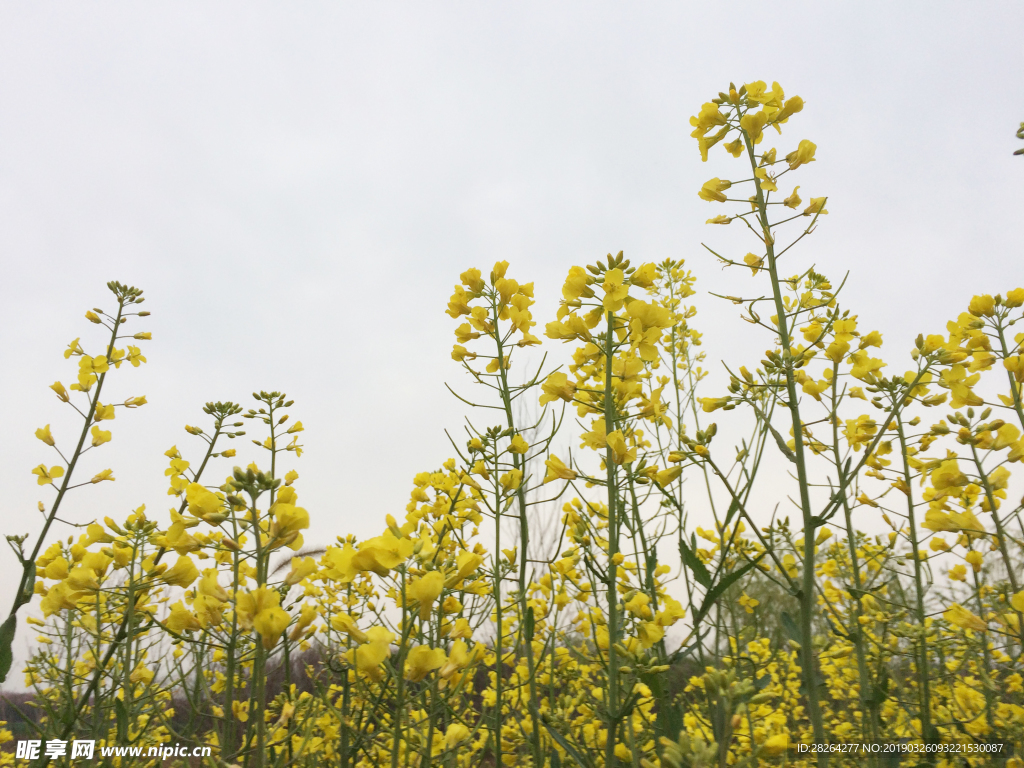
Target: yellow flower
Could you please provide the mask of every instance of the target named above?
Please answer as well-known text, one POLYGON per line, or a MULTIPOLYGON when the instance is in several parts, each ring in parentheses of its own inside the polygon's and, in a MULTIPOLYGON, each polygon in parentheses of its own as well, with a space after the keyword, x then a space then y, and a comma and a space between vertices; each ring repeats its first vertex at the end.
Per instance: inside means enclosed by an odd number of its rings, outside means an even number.
POLYGON ((453 349, 451 355, 452 359, 457 362, 461 362, 465 360, 471 360, 477 358, 477 353, 471 352, 461 345, 457 344, 453 346, 453 349))
POLYGON ((202 546, 198 540, 193 537, 188 533, 184 524, 180 521, 172 523, 165 534, 165 538, 167 545, 174 549, 180 555, 200 550, 202 546))
POLYGON ((131 673, 129 676, 130 682, 137 684, 148 685, 154 678, 154 672, 143 664, 139 664, 131 673))
POLYGON ((528 453, 529 445, 521 435, 517 434, 512 439, 510 444, 509 451, 513 453, 522 454, 528 453))
POLYGON ((80 370, 79 375, 94 375, 107 372, 109 368, 108 360, 105 356, 101 355, 96 357, 84 356, 80 359, 79 364, 80 370))
POLYGON ((309 527, 309 516, 306 510, 292 504, 277 502, 272 508, 275 518, 277 536, 282 538, 291 533, 296 533, 309 527))
POLYGON ((826 215, 829 212, 823 208, 826 201, 826 197, 820 197, 816 198, 811 198, 810 203, 804 210, 803 214, 808 216, 814 214, 826 215))
POLYGON ((431 571, 411 581, 406 588, 408 596, 418 603, 420 620, 427 620, 430 615, 432 606, 444 588, 444 575, 439 571, 431 571))
POLYGON ((853 364, 850 372, 853 377, 870 384, 875 382, 876 378, 876 373, 887 365, 881 359, 870 358, 866 352, 859 350, 849 356, 848 361, 853 364))
POLYGON ((53 580, 62 580, 68 577, 69 569, 69 565, 68 560, 61 556, 50 562, 42 571, 44 577, 53 580))
POLYGON ((438 669, 444 665, 447 657, 442 649, 420 645, 411 649, 406 656, 404 674, 405 678, 412 682, 422 681, 430 672, 438 669))
POLYGON ((575 383, 569 381, 568 376, 562 372, 556 372, 549 375, 542 385, 542 394, 540 398, 540 405, 559 399, 563 400, 567 402, 571 402, 576 392, 576 387, 575 383))
POLYGON ((45 618, 64 609, 73 609, 77 607, 77 601, 85 596, 83 592, 75 589, 66 581, 61 581, 49 589, 39 604, 45 618))
POLYGON ((49 388, 54 391, 60 400, 64 402, 69 402, 70 397, 68 392, 61 382, 55 381, 49 388))
POLYGON ((315 606, 308 604, 303 604, 300 609, 300 614, 290 634, 290 638, 294 641, 298 640, 309 625, 316 619, 319 614, 315 606))
POLYGON ((953 604, 943 614, 944 618, 951 623, 962 628, 982 632, 987 630, 987 625, 983 620, 960 605, 958 604, 953 604))
POLYGON ((469 738, 471 733, 468 727, 461 723, 454 723, 449 726, 445 732, 444 739, 445 748, 451 750, 469 738))
POLYGON ((563 463, 561 459, 556 456, 551 456, 545 462, 547 469, 547 473, 543 482, 546 483, 559 479, 570 480, 575 479, 577 473, 563 463))
POLYGON ((229 595, 225 589, 218 583, 218 573, 216 569, 211 568, 203 571, 202 577, 197 586, 197 592, 201 595, 209 596, 219 601, 224 602, 229 601, 229 595))
POLYGON ((311 557, 306 557, 302 558, 292 558, 291 563, 291 569, 285 578, 285 584, 291 586, 299 583, 315 572, 317 569, 316 561, 311 557))
POLYGON ((114 541, 113 537, 102 526, 97 523, 92 523, 87 526, 87 538, 86 543, 89 545, 99 542, 99 543, 108 544, 114 541))
MULTIPOLYGON (((130 362, 133 367, 139 367, 140 363, 144 363, 147 362, 146 357, 142 355, 140 350, 137 346, 128 345, 128 352, 127 361, 130 362)), ((150 334, 141 335, 136 333, 135 338, 139 338, 144 336, 144 338, 151 338, 150 334)))
POLYGON ((232 702, 232 712, 233 718, 239 722, 244 723, 249 720, 249 702, 236 700, 232 702))
POLYGON ((260 634, 264 648, 268 650, 274 647, 281 635, 287 627, 290 621, 290 616, 282 608, 274 607, 259 612, 253 619, 253 628, 260 634))
POLYGON ((605 292, 603 303, 605 310, 612 312, 618 311, 622 306, 628 294, 628 285, 624 279, 624 274, 622 270, 618 268, 608 270, 605 274, 605 278, 602 284, 602 288, 605 292))
POLYGON ((572 266, 563 285, 562 292, 563 298, 568 302, 575 301, 581 297, 588 298, 594 296, 593 290, 589 287, 591 279, 583 268, 578 266, 572 266))
POLYGON ((277 591, 261 585, 256 590, 238 595, 236 603, 236 612, 240 626, 244 629, 253 628, 261 637, 263 645, 268 650, 274 646, 282 633, 287 627, 291 617, 280 607, 280 597, 277 591))
POLYGON ((692 116, 689 121, 691 125, 695 127, 695 131, 690 135, 696 138, 703 137, 711 128, 725 125, 727 121, 726 117, 720 110, 719 105, 712 102, 707 102, 702 105, 701 109, 697 116, 692 116))
POLYGON ((723 145, 723 148, 735 158, 738 158, 744 149, 744 145, 742 139, 738 138, 736 140, 727 143, 723 145))
POLYGON ((785 159, 789 166, 790 170, 794 170, 800 166, 815 161, 814 155, 816 150, 816 145, 808 140, 800 140, 797 150, 786 155, 785 159))
POLYGON ((94 425, 91 429, 92 440, 91 442, 93 447, 96 447, 110 441, 112 436, 110 431, 101 430, 98 426, 94 425))
POLYGON ((255 590, 238 594, 236 598, 236 613, 240 627, 247 630, 253 627, 255 617, 260 613, 280 606, 280 596, 277 591, 262 585, 255 590))
POLYGON ((990 316, 994 315, 994 298, 990 295, 978 295, 973 297, 970 302, 968 311, 973 315, 977 317, 990 316))
POLYGON ((197 483, 190 483, 186 489, 186 499, 189 513, 194 515, 211 524, 217 524, 226 519, 228 515, 224 508, 224 499, 197 483))
POLYGON ((965 685, 958 681, 953 688, 953 698, 962 710, 966 711, 969 715, 975 715, 981 712, 986 706, 986 700, 984 695, 978 691, 965 685))
POLYGON ((352 557, 351 566, 358 571, 372 571, 378 575, 383 576, 397 566, 411 555, 415 544, 409 538, 397 538, 391 531, 387 531, 381 536, 361 542, 358 549, 352 557))
POLYGON ((961 471, 956 458, 951 458, 941 462, 936 468, 931 471, 930 476, 931 483, 936 490, 944 490, 949 488, 965 486, 968 482, 968 478, 961 471))
POLYGON ((447 314, 454 319, 462 315, 466 315, 470 314, 469 302, 472 297, 466 292, 462 286, 455 285, 454 292, 448 304, 447 314))
POLYGON ((760 188, 764 191, 773 192, 777 191, 777 187, 772 178, 768 176, 767 169, 760 167, 755 170, 755 176, 759 181, 760 188))
POLYGON ((114 481, 115 479, 112 474, 113 470, 111 469, 105 469, 95 475, 90 479, 90 483, 95 484, 105 481, 114 481))
POLYGON ((772 119, 773 124, 783 123, 787 121, 789 117, 802 111, 804 104, 803 100, 800 96, 796 95, 784 101, 782 108, 776 113, 772 119))
POLYGON ((96 421, 108 420, 112 420, 116 417, 114 405, 104 405, 98 402, 97 401, 94 412, 94 417, 96 421))
POLYGON ((164 582, 170 585, 185 588, 189 587, 199 576, 199 572, 194 563, 188 556, 180 556, 174 566, 170 569, 163 573, 161 577, 164 582))
POLYGON ((971 564, 975 573, 980 572, 983 566, 983 556, 981 552, 976 550, 972 550, 967 553, 965 557, 966 561, 971 564))
POLYGON ((80 337, 70 342, 66 350, 64 350, 64 358, 68 359, 73 355, 80 355, 84 353, 79 343, 80 337))
POLYGON ((768 114, 763 110, 755 113, 749 112, 740 119, 740 125, 744 132, 746 132, 753 144, 759 144, 763 137, 763 129, 768 120, 768 114))
POLYGON ((784 205, 792 209, 796 209, 802 201, 798 194, 799 185, 794 188, 793 193, 782 201, 784 205))
POLYGON ((353 562, 356 551, 351 545, 346 543, 342 548, 331 546, 327 548, 321 562, 324 566, 323 574, 328 578, 343 584, 351 583, 359 573, 359 569, 354 567, 353 562))
POLYGON ((664 627, 655 622, 641 622, 637 628, 637 637, 642 648, 649 649, 658 642, 663 639, 665 632, 664 627))
POLYGON ((745 610, 748 614, 752 614, 755 608, 760 604, 758 600, 751 598, 744 592, 739 599, 739 603, 745 610))
POLYGON ((666 487, 676 480, 682 473, 682 467, 676 466, 658 472, 655 476, 655 480, 658 485, 662 487, 666 487))
POLYGON ((522 481, 523 472, 518 469, 513 469, 508 472, 500 476, 499 481, 501 485, 506 492, 510 492, 518 489, 522 481))
POLYGON ((485 282, 481 278, 481 274, 480 269, 472 268, 467 270, 460 275, 460 281, 474 293, 478 293, 483 290, 486 286, 485 282))
POLYGON ((59 466, 52 466, 48 471, 44 464, 40 464, 39 466, 32 470, 32 473, 37 475, 37 481, 38 485, 45 485, 53 483, 54 480, 64 476, 64 469, 59 466))
POLYGON ((394 634, 382 627, 374 627, 368 630, 366 634, 368 641, 355 649, 355 664, 357 671, 364 674, 372 680, 377 681, 381 680, 384 675, 380 665, 391 655, 390 644, 394 638, 394 634))
POLYGON ((219 625, 223 619, 223 612, 225 607, 225 603, 209 595, 199 594, 193 602, 193 608, 197 619, 203 628, 219 625))
POLYGON ((731 187, 731 182, 715 177, 704 183, 698 194, 701 199, 707 201, 725 202, 727 198, 723 192, 731 187))
POLYGON ((608 447, 611 451, 613 461, 617 464, 632 463, 636 458, 636 446, 631 448, 627 446, 624 436, 620 430, 616 430, 606 436, 606 442, 608 447))
POLYGON ((55 446, 55 441, 51 433, 49 423, 43 428, 37 429, 35 432, 35 436, 49 446, 55 446))
POLYGON ((448 576, 444 585, 450 589, 457 586, 476 571, 483 562, 483 557, 475 552, 461 551, 456 559, 456 571, 448 576))
POLYGON ((782 754, 789 749, 789 739, 788 734, 782 733, 771 735, 762 745, 762 753, 771 756, 777 756, 782 754))
POLYGON ((703 412, 708 413, 712 412, 729 404, 729 398, 698 398, 698 402, 701 404, 703 412))
POLYGON ((198 619, 189 611, 180 600, 171 606, 170 613, 165 623, 166 627, 173 632, 179 634, 186 631, 202 630, 202 626, 198 619))
POLYGON ((368 636, 360 630, 355 620, 351 615, 344 613, 338 613, 331 617, 331 626, 335 629, 346 634, 358 643, 364 643, 368 641, 368 636))

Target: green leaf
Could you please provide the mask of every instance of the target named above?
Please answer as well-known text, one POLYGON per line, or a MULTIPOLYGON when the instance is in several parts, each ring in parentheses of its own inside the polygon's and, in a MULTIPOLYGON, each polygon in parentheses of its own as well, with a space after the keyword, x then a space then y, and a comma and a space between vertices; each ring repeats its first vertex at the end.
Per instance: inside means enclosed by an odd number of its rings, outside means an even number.
POLYGON ((692 548, 687 545, 684 538, 680 537, 679 544, 680 555, 683 561, 693 574, 696 581, 706 589, 710 589, 712 585, 712 578, 705 565, 695 553, 696 545, 695 535, 691 540, 692 548))
POLYGON ((864 697, 864 703, 868 706, 878 708, 887 700, 890 680, 887 671, 883 668, 879 678, 874 685, 870 685, 870 694, 864 697))
POLYGON ((0 682, 4 682, 11 667, 13 662, 13 654, 12 647, 15 636, 17 623, 16 615, 13 612, 0 627, 0 682))
POLYGON ((33 597, 36 579, 36 566, 35 562, 29 562, 27 567, 24 572, 19 594, 17 598, 18 607, 29 603, 33 597))
POLYGON ((537 708, 535 704, 530 703, 529 708, 533 712, 535 717, 542 722, 554 741, 573 759, 580 768, 589 768, 588 764, 576 749, 559 733, 540 717, 537 708))
POLYGON ((700 642, 704 635, 698 632, 696 641, 689 646, 681 647, 668 656, 667 662, 671 665, 677 663, 693 653, 699 646, 700 642))
MULTIPOLYGON (((673 701, 671 696, 664 686, 659 684, 655 697, 656 716, 655 721, 655 732, 657 736, 662 736, 674 741, 678 738, 683 726, 683 715, 682 708, 673 701)), ((663 675, 650 675, 660 679, 663 675)))
POLYGON ((527 642, 532 642, 534 637, 535 629, 535 620, 533 607, 529 606, 527 609, 524 620, 523 625, 524 634, 527 642))
POLYGON ((792 450, 790 449, 780 433, 770 424, 767 425, 773 436, 780 450, 787 459, 793 463, 797 463, 796 457, 792 450))
POLYGON ((128 728, 128 714, 123 699, 117 698, 114 701, 118 735, 118 740, 123 743, 127 740, 128 728))
POLYGON ((733 498, 728 509, 724 524, 724 528, 728 526, 736 512, 738 512, 740 508, 740 504, 736 498, 733 498))
POLYGON ((701 607, 694 618, 694 623, 699 623, 714 605, 720 596, 730 587, 740 579, 759 562, 760 558, 748 563, 738 570, 731 573, 724 577, 707 592, 702 603, 701 607))
POLYGON ((780 615, 780 620, 783 627, 789 637, 796 642, 800 643, 800 631, 793 617, 788 612, 784 611, 780 615))

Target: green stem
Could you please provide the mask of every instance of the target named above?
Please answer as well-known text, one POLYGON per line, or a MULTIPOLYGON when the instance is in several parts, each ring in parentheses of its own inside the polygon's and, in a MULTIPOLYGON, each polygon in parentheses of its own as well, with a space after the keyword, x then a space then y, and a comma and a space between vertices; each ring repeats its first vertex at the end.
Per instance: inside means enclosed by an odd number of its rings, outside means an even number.
MULTIPOLYGON (((855 590, 853 606, 854 620, 848 631, 854 643, 857 663, 861 702, 867 701, 867 728, 862 727, 862 733, 874 743, 879 742, 879 703, 875 701, 873 687, 864 644, 864 632, 861 618, 864 614, 862 602, 863 584, 856 542, 856 532, 852 522, 852 513, 846 489, 848 485, 839 451, 838 408, 838 363, 833 367, 832 388, 832 402, 833 454, 839 477, 847 536, 847 542, 855 590)), ((874 765, 878 762, 873 755, 869 757, 869 765, 874 765)))
MULTIPOLYGON (((57 495, 29 557, 22 559, 23 571, 22 577, 10 611, 10 616, 14 616, 20 607, 31 600, 31 585, 26 583, 34 572, 35 564, 50 528, 55 520, 62 501, 69 488, 75 468, 80 457, 94 419, 96 407, 108 372, 98 374, 96 388, 90 402, 79 439, 70 461, 57 495)), ((109 365, 124 311, 125 299, 121 297, 118 302, 118 309, 105 356, 109 365)), ((6 671, 0 678, 0 683, 6 679, 6 671)))
MULTIPOLYGON (((618 594, 618 566, 616 559, 619 549, 619 497, 616 465, 611 447, 606 445, 605 454, 607 490, 608 536, 607 598, 608 606, 608 688, 606 705, 608 714, 605 764, 607 768, 612 768, 618 763, 615 753, 618 725, 621 719, 619 689, 619 661, 617 647, 619 631, 618 594)), ((604 416, 606 435, 614 431, 617 415, 613 390, 614 327, 615 315, 609 310, 606 315, 605 366, 604 416)))
MULTIPOLYGON (((902 418, 899 414, 899 403, 894 401, 893 408, 896 413, 897 431, 900 443, 903 468, 903 478, 907 500, 908 519, 914 566, 914 578, 916 598, 916 617, 920 633, 917 639, 917 654, 918 678, 920 686, 919 712, 922 738, 925 744, 935 743, 935 734, 931 719, 931 702, 930 665, 926 634, 925 588, 922 562, 919 552, 919 540, 908 457, 908 448, 902 418)), ((928 762, 934 762, 933 756, 928 762)))
MULTIPOLYGON (((829 742, 823 723, 813 645, 813 618, 816 606, 815 597, 815 534, 819 524, 814 518, 811 506, 801 417, 797 395, 790 335, 777 267, 773 239, 767 213, 767 205, 763 191, 754 174, 758 216, 762 229, 775 308, 784 371, 786 380, 787 402, 791 418, 803 524, 803 545, 802 580, 799 598, 800 606, 800 619, 801 667, 815 743, 823 744, 829 742)), ((743 136, 751 168, 755 173, 758 166, 751 138, 744 129, 743 136)), ((816 754, 819 768, 827 766, 829 758, 823 749, 816 754)))
MULTIPOLYGON (((528 507, 525 494, 526 480, 525 456, 515 453, 512 455, 514 468, 522 473, 521 480, 516 491, 520 528, 518 590, 518 601, 520 605, 520 624, 524 623, 529 609, 527 595, 527 578, 529 535, 528 507)), ((532 728, 531 735, 531 747, 535 766, 542 766, 544 761, 541 740, 541 724, 539 720, 539 701, 536 684, 536 661, 531 637, 522 638, 523 650, 526 656, 531 706, 529 708, 532 728)), ((500 392, 509 430, 516 430, 511 401, 511 394, 508 383, 501 336, 499 329, 497 304, 492 302, 492 319, 499 363, 500 392)))

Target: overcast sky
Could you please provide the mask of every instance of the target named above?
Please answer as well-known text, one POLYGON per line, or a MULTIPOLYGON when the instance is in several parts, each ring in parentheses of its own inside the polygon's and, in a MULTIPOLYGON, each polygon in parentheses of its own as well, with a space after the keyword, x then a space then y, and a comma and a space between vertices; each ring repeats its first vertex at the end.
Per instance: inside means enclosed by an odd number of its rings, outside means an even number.
MULTIPOLYGON (((116 417, 113 442, 88 457, 83 475, 111 466, 118 482, 76 491, 63 510, 72 522, 123 516, 141 503, 166 516, 165 450, 175 443, 193 459, 200 447, 181 427, 202 421, 207 400, 246 400, 254 389, 281 389, 297 400, 292 413, 307 426, 298 489, 315 522, 307 540, 328 542, 336 533, 375 534, 386 513, 402 514, 414 472, 438 466, 450 454, 443 429, 457 429, 464 410, 442 383, 466 384, 449 355, 454 324, 442 311, 460 271, 507 258, 513 278, 537 282, 537 321, 550 320, 567 269, 621 249, 635 261, 686 258, 699 280, 699 320, 711 362, 755 363, 768 343, 707 291, 736 294, 740 271, 721 272, 700 245, 750 250, 738 233, 703 223, 723 210, 696 198, 704 180, 737 172, 722 151, 702 166, 687 118, 731 81, 776 80, 807 103, 777 144, 783 153, 805 137, 818 144, 817 162, 800 171, 801 194, 828 195, 830 214, 794 259, 838 279, 851 270, 843 304, 885 335, 885 354, 901 365, 916 333, 941 331, 975 293, 1005 291, 1024 283, 1020 246, 1024 158, 1011 157, 1024 111, 1024 5, 1017 3, 265 3, 4 3, 0 4, 0 236, 4 428, 0 459, 3 532, 36 532, 35 501, 49 498, 29 470, 56 457, 32 433, 47 422, 65 446, 79 429, 47 387, 78 368, 60 353, 74 337, 101 342, 82 314, 92 306, 113 307, 104 285, 113 278, 146 289, 149 364, 110 379, 111 400, 145 393, 150 405, 116 417)), ((0 591, 5 613, 14 585, 5 578, 0 591)), ((2 554, 0 574, 14 574, 13 558, 2 554)))

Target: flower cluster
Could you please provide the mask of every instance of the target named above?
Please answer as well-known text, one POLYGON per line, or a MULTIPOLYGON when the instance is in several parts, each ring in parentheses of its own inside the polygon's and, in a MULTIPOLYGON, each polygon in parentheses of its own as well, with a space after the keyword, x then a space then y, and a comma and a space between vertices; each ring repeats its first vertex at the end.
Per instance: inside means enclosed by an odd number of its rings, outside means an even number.
POLYGON ((46 739, 92 738, 103 744, 149 745, 173 740, 213 746, 218 764, 248 766, 558 766, 650 768, 872 762, 876 756, 797 749, 804 744, 906 742, 943 765, 985 765, 989 753, 941 751, 941 745, 1024 744, 1024 550, 1012 465, 1024 460, 1023 335, 1024 289, 974 297, 942 333, 916 336, 902 365, 882 359, 882 335, 840 302, 842 288, 811 268, 783 277, 781 263, 826 213, 825 198, 776 197, 782 177, 815 160, 816 145, 802 139, 789 154, 763 149, 764 139, 802 111, 803 101, 759 80, 718 94, 691 121, 703 160, 717 143, 750 168, 745 180, 710 179, 698 195, 727 209, 710 224, 745 223, 757 244, 747 255, 715 255, 739 273, 752 298, 726 296, 767 340, 763 359, 743 365, 727 360, 727 385, 705 394, 705 346, 694 322, 695 279, 682 260, 634 264, 621 252, 567 271, 556 316, 534 336, 534 286, 511 277, 508 262, 463 272, 448 305, 456 342, 451 355, 474 392, 455 395, 485 416, 469 418, 448 459, 414 476, 405 509, 382 510, 378 536, 341 535, 324 547, 303 538, 331 500, 299 501, 300 421, 290 421, 292 402, 281 392, 255 392, 253 408, 217 401, 165 456, 168 510, 97 519, 66 540, 47 536, 72 489, 114 479, 110 469, 81 473, 90 453, 111 441, 117 409, 144 406, 145 397, 109 398, 106 378, 124 363, 145 363, 138 347, 118 344, 142 292, 112 282, 119 310, 85 315, 109 331, 105 352, 72 341, 64 355, 78 365, 74 383, 50 388, 83 418, 74 450, 47 423, 35 435, 61 458, 30 471, 55 494, 36 539, 9 537, 24 572, 15 605, 0 634, 0 663, 14 637, 20 608, 39 636, 24 671, 36 711, 31 726, 46 739), (565 352, 565 366, 527 368, 520 350, 545 344, 565 352), (246 420, 259 431, 244 459, 224 444, 244 435, 246 420), (804 222, 785 243, 786 224, 804 222))

